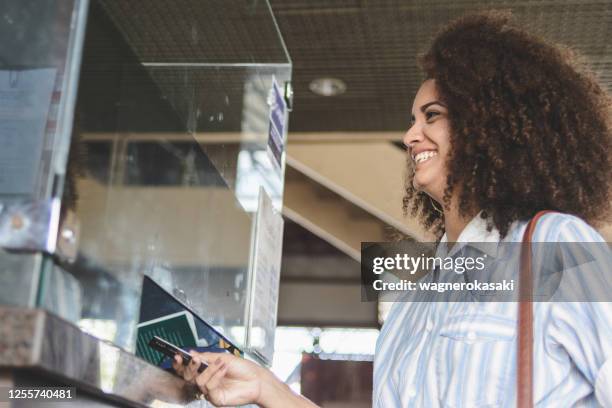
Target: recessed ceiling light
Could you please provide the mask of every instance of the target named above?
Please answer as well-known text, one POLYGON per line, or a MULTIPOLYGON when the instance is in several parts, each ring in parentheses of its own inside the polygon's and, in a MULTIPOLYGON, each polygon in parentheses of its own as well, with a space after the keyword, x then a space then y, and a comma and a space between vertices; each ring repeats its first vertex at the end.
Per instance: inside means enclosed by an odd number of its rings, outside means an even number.
POLYGON ((310 82, 309 89, 314 93, 321 96, 336 96, 341 94, 346 91, 346 84, 342 80, 335 78, 317 78, 310 82))

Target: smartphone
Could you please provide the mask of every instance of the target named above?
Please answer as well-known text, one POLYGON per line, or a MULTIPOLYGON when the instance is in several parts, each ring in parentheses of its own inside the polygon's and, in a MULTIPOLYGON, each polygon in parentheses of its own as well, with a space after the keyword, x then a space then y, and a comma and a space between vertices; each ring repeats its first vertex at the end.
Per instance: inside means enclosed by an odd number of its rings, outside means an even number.
MULTIPOLYGON (((192 360, 192 356, 188 352, 169 342, 157 336, 155 336, 149 341, 148 345, 155 350, 160 352, 173 360, 176 354, 181 355, 182 359, 183 365, 187 366, 192 360)), ((201 362, 198 368, 197 372, 202 373, 207 367, 206 363, 201 362)))

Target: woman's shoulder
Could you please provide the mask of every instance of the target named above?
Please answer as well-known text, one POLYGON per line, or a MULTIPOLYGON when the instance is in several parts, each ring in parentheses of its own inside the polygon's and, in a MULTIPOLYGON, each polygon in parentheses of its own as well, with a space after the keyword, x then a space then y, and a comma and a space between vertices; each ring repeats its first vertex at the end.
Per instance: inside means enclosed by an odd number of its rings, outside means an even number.
MULTIPOLYGON (((581 218, 571 214, 558 212, 552 212, 544 215, 538 220, 532 239, 533 242, 605 242, 605 240, 598 232, 598 231, 581 218)), ((520 225, 521 238, 527 224, 527 220, 520 225)))

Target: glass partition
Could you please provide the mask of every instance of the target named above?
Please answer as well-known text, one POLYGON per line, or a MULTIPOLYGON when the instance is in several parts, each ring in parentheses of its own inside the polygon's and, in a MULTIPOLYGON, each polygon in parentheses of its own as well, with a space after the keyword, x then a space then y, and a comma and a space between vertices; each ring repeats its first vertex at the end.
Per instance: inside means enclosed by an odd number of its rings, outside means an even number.
MULTIPOLYGON (((275 83, 282 94, 289 84, 292 67, 267 1, 201 0, 129 2, 118 0, 92 1, 89 7, 67 181, 75 201, 74 212, 81 225, 75 262, 60 262, 44 268, 38 303, 81 326, 85 331, 134 351, 143 278, 146 274, 238 345, 244 346, 253 225, 258 206, 258 190, 263 187, 278 210, 282 206, 284 155, 274 154, 270 147, 270 122, 274 104, 271 92, 275 83)), ((287 117, 280 130, 285 140, 287 117)))

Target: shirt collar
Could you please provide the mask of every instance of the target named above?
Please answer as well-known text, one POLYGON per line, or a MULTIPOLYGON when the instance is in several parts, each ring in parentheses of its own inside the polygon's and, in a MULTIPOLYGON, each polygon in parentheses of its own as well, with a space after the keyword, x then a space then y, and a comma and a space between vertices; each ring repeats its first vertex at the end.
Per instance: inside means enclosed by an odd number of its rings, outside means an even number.
POLYGON ((458 237, 457 242, 449 252, 448 250, 448 239, 446 232, 440 241, 440 245, 445 252, 448 251, 446 256, 452 256, 462 249, 463 247, 467 245, 487 254, 489 256, 495 258, 497 255, 500 238, 499 231, 493 226, 492 231, 487 231, 487 223, 485 219, 481 218, 481 212, 479 212, 465 227, 458 237))

